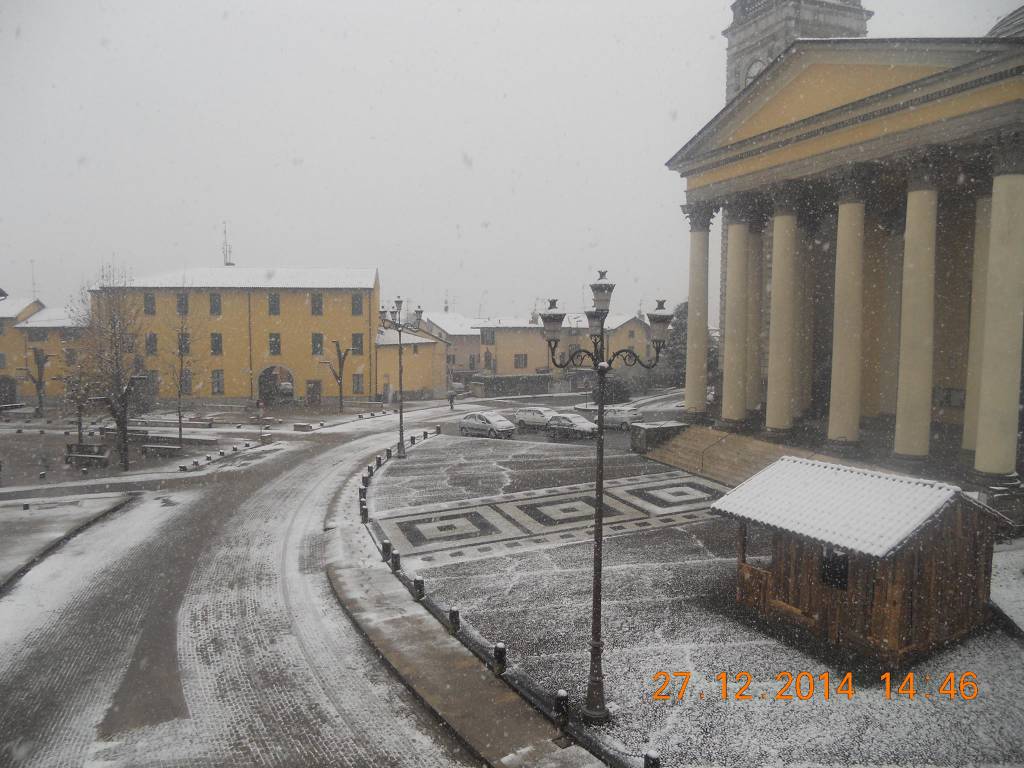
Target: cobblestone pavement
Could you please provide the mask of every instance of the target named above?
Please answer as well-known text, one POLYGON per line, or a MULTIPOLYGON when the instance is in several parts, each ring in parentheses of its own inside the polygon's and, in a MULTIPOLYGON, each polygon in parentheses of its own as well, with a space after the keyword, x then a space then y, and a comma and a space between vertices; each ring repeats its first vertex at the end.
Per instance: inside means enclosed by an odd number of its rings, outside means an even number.
POLYGON ((383 419, 376 430, 363 425, 352 433, 283 453, 273 463, 210 478, 204 488, 155 492, 74 538, 27 573, 0 601, 0 766, 270 765, 419 766, 476 765, 460 746, 382 665, 336 603, 323 569, 324 515, 340 483, 389 442, 392 425, 383 419))

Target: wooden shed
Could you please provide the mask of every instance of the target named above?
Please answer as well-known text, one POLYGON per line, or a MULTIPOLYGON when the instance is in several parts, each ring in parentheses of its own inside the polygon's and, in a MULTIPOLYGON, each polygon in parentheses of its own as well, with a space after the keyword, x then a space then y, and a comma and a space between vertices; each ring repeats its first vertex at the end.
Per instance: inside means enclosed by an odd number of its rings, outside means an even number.
POLYGON ((994 535, 1006 519, 952 485, 792 457, 783 457, 718 500, 711 510, 739 519, 737 601, 765 617, 796 623, 835 645, 877 657, 886 664, 898 664, 965 635, 987 620, 994 535), (747 557, 748 526, 763 525, 771 532, 771 560, 747 557))

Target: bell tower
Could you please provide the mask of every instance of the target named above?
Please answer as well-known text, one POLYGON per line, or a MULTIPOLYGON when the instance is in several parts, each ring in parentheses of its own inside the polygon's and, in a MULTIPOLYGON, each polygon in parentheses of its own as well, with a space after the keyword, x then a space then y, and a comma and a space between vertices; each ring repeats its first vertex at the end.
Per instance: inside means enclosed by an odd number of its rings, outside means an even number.
POLYGON ((733 23, 722 33, 728 40, 727 61, 727 102, 731 100, 792 43, 799 38, 865 37, 867 33, 867 22, 874 13, 863 8, 860 0, 735 0, 732 5, 733 23))

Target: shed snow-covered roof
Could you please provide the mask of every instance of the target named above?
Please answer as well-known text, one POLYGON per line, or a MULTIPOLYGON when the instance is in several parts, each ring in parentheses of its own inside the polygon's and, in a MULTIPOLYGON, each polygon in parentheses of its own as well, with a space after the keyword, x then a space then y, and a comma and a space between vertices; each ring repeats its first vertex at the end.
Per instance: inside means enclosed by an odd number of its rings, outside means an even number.
POLYGON ((877 557, 884 557, 892 553, 961 492, 958 487, 932 481, 787 456, 761 471, 715 502, 711 510, 780 529, 838 547, 877 557))
POLYGON ((72 317, 65 307, 47 307, 32 315, 28 318, 16 324, 15 327, 20 329, 39 328, 67 328, 80 327, 82 323, 72 317))
POLYGON ((372 269, 219 266, 171 271, 134 280, 132 286, 138 288, 233 288, 246 289, 269 288, 292 289, 324 289, 337 288, 372 289, 375 283, 376 271, 372 269))

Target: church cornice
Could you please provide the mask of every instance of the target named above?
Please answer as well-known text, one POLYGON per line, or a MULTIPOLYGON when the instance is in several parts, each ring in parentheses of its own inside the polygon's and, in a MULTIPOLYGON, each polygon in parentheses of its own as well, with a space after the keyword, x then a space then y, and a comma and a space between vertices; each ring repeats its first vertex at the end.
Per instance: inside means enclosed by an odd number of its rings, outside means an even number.
MULTIPOLYGON (((666 163, 667 167, 683 176, 691 175, 762 152, 781 147, 886 114, 950 95, 950 89, 943 89, 912 98, 903 98, 900 103, 860 115, 864 110, 965 75, 996 63, 1009 51, 1016 56, 1024 47, 1024 39, 962 38, 893 38, 889 39, 833 39, 796 41, 755 80, 740 92, 702 129, 666 163), (979 58, 936 74, 896 87, 708 152, 700 152, 699 146, 745 104, 751 93, 787 63, 797 48, 840 47, 862 47, 866 49, 886 49, 896 45, 906 47, 912 45, 975 48, 988 49, 988 55, 982 53, 979 58)), ((1015 68, 955 86, 956 90, 967 90, 992 82, 1021 74, 1015 68)))
POLYGON ((860 19, 865 23, 874 16, 874 12, 863 8, 834 0, 755 0, 756 10, 746 15, 738 14, 736 8, 749 0, 737 0, 732 6, 734 17, 733 22, 722 32, 723 36, 728 36, 751 24, 764 20, 764 12, 786 5, 797 7, 803 5, 826 9, 850 17, 860 19))

